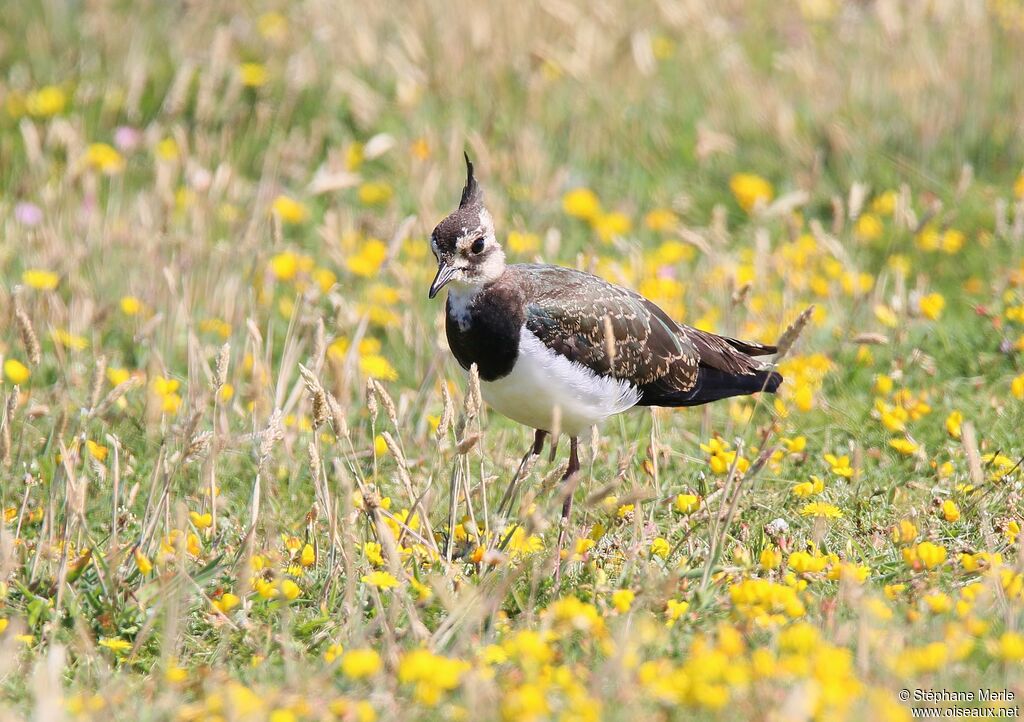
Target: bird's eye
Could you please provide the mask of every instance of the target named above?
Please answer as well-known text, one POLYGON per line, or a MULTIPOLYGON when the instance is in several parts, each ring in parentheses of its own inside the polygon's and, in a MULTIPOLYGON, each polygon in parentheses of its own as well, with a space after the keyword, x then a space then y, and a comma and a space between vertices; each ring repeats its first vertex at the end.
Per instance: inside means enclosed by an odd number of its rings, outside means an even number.
POLYGON ((471 247, 471 252, 475 254, 479 254, 484 250, 485 244, 485 237, 481 237, 476 239, 473 243, 471 247))

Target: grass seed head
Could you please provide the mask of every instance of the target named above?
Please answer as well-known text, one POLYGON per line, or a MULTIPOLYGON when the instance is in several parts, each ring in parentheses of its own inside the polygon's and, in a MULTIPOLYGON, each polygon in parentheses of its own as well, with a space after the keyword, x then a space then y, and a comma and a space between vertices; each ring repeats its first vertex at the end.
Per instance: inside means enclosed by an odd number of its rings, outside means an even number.
POLYGON ((38 366, 41 361, 41 350, 39 341, 30 319, 22 307, 16 296, 14 304, 14 311, 16 324, 22 344, 25 350, 26 355, 33 366, 38 366))

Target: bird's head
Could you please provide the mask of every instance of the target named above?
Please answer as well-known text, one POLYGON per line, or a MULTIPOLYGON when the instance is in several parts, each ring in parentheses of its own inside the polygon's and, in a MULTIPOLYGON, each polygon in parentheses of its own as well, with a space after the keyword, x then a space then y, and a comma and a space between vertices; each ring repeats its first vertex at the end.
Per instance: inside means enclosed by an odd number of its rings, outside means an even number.
POLYGON ((472 163, 466 154, 467 178, 459 206, 435 227, 430 238, 432 251, 438 263, 438 269, 429 291, 429 297, 433 298, 446 284, 453 283, 467 287, 479 287, 498 279, 505 270, 505 258, 503 250, 496 239, 492 217, 483 204, 483 193, 474 176, 472 163))

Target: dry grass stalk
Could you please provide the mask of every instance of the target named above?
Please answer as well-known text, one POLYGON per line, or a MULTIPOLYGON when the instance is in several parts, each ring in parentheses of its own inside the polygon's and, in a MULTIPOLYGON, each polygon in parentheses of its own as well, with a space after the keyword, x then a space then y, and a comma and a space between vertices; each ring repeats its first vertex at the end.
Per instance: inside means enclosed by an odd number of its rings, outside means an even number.
POLYGON ((299 363, 300 374, 311 398, 312 412, 312 424, 315 429, 319 429, 328 419, 330 411, 326 393, 322 385, 311 370, 299 363))
POLYGON ((17 407, 20 390, 16 384, 8 394, 6 400, 3 417, 0 421, 0 464, 6 466, 10 466, 11 462, 12 440, 12 427, 14 415, 17 407))
POLYGON ((371 420, 371 424, 375 424, 379 413, 379 408, 375 385, 372 379, 367 379, 365 390, 365 396, 366 404, 371 420))
POLYGON ((139 376, 132 376, 112 389, 107 394, 95 409, 94 416, 102 416, 120 399, 127 393, 143 384, 143 379, 139 376))
POLYGON ((226 342, 222 346, 218 354, 215 367, 214 380, 214 390, 219 391, 226 384, 229 369, 230 359, 230 342, 226 342))
POLYGON ((39 341, 30 319, 22 307, 16 296, 14 303, 14 312, 16 324, 21 341, 30 362, 33 366, 38 366, 41 361, 41 350, 39 341))
POLYGON ((100 399, 103 387, 107 365, 107 359, 105 355, 101 355, 96 358, 90 390, 89 405, 90 410, 95 409, 100 399))
POLYGON ((380 383, 373 379, 369 380, 373 385, 377 398, 383 406, 390 422, 395 429, 399 429, 399 421, 396 407, 393 400, 384 387, 380 383))
POLYGON ((776 363, 788 354, 809 322, 814 312, 815 307, 811 305, 804 310, 784 331, 777 344, 777 348, 776 363))

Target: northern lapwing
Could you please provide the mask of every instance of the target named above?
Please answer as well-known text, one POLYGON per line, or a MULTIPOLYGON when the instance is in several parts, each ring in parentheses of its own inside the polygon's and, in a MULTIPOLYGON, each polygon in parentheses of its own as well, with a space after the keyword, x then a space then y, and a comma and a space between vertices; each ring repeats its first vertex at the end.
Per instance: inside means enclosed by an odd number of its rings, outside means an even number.
MULTIPOLYGON (((676 322, 654 303, 639 294, 579 270, 546 264, 508 264, 467 154, 467 177, 458 208, 435 227, 429 241, 439 266, 428 293, 432 299, 447 285, 446 333, 451 352, 465 370, 476 363, 483 400, 502 414, 536 430, 533 445, 523 460, 541 453, 547 433, 566 433, 570 438, 569 462, 563 480, 579 472, 578 439, 582 433, 611 416, 637 406, 684 407, 765 391, 775 393, 783 377, 755 358, 776 353, 776 347, 716 335, 676 322)), ((563 503, 563 530, 572 505, 571 490, 563 503)))

